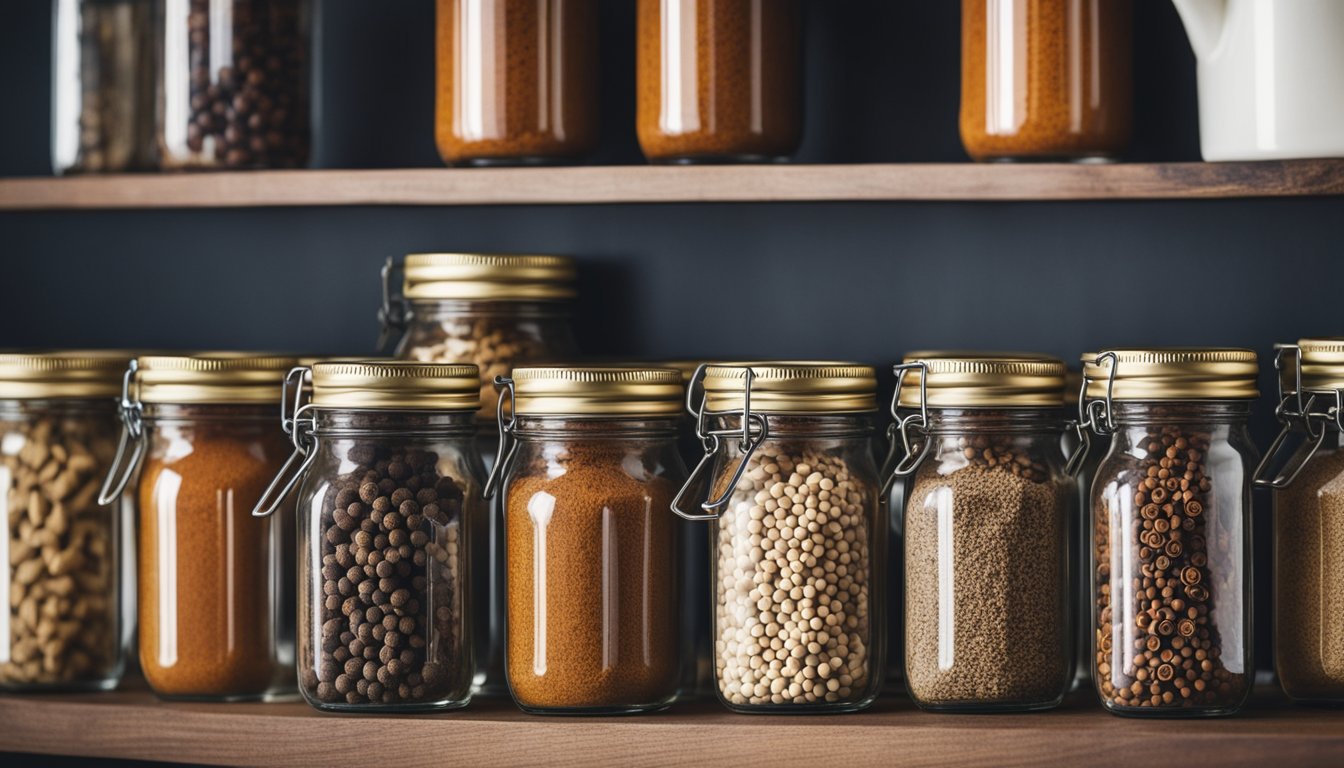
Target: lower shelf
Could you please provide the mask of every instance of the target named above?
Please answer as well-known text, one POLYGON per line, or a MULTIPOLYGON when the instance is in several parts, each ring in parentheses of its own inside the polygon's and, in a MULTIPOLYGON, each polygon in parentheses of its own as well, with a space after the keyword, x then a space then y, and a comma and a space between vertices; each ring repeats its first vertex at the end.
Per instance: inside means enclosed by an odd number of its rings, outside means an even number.
POLYGON ((739 766, 900 764, 973 766, 1123 764, 1138 760, 1156 765, 1204 766, 1264 765, 1272 761, 1295 765, 1344 765, 1344 711, 1292 706, 1275 688, 1258 691, 1247 711, 1235 718, 1191 721, 1121 719, 1102 712, 1089 693, 1076 695, 1057 711, 1020 715, 938 715, 917 711, 902 694, 885 695, 872 710, 855 715, 798 717, 733 715, 710 703, 676 707, 664 714, 613 718, 548 718, 523 715, 505 700, 479 701, 466 710, 438 715, 369 717, 319 714, 300 702, 257 704, 189 704, 161 702, 142 689, 103 694, 0 697, 0 752, 267 766, 370 764, 408 766, 478 765, 724 765, 739 766))

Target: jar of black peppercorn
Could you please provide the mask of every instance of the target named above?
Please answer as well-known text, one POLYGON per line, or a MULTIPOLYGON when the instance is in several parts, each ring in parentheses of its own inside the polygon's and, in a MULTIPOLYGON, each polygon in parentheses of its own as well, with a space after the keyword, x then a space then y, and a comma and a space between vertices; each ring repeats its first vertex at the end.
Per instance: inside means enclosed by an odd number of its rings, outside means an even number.
POLYGON ((921 708, 944 711, 1014 711, 1048 709, 1060 704, 1073 679, 1069 576, 1070 518, 1075 502, 1074 482, 1066 475, 1062 439, 1065 421, 1059 407, 1067 370, 1059 359, 1027 353, 917 352, 895 368, 898 378, 893 407, 904 452, 891 471, 896 477, 909 477, 905 491, 902 529, 905 605, 906 688, 921 708))
POLYGON ((283 419, 292 429, 297 451, 258 505, 256 514, 265 515, 301 482, 298 498, 299 533, 298 660, 300 692, 312 706, 327 711, 428 711, 465 707, 472 693, 470 526, 483 517, 482 465, 474 444, 473 414, 478 404, 477 369, 474 365, 373 362, 314 363, 311 401, 283 419))
POLYGON ((166 0, 155 5, 160 15, 157 140, 160 163, 163 169, 221 169, 298 168, 307 165, 310 140, 309 97, 310 3, 306 0, 166 0))
POLYGON ((1246 427, 1251 403, 1256 397, 1257 358, 1252 350, 1221 348, 1108 349, 1084 360, 1084 389, 1079 404, 1089 430, 1111 437, 1111 449, 1096 471, 1091 490, 1093 675, 1104 708, 1115 714, 1146 716, 1207 716, 1235 714, 1245 702, 1254 676, 1251 624, 1251 486, 1257 457, 1246 427))

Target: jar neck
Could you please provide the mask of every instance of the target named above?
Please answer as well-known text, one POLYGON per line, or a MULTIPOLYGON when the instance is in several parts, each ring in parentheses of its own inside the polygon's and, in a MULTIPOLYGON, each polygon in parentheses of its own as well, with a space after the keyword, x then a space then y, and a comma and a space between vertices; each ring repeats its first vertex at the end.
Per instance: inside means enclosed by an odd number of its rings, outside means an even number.
POLYGON ((475 411, 427 411, 419 410, 314 408, 315 434, 320 437, 392 435, 408 437, 426 435, 442 436, 448 433, 470 438, 476 434, 475 411))
POLYGON ((1244 423, 1250 415, 1251 400, 1227 400, 1223 401, 1177 401, 1113 402, 1112 417, 1117 425, 1127 425, 1193 423, 1228 424, 1244 423))
POLYGON ((176 422, 216 421, 233 422, 272 421, 279 429, 279 410, 276 402, 233 404, 205 403, 191 404, 143 403, 143 418, 147 421, 167 423, 176 422))
POLYGON ((570 314, 570 302, 563 300, 506 300, 496 299, 486 300, 464 299, 418 299, 407 301, 409 322, 424 321, 436 321, 461 317, 512 317, 534 319, 567 319, 570 314))
POLYGON ((640 439, 649 438, 672 439, 676 437, 681 420, 679 415, 659 416, 518 415, 515 433, 520 439, 584 438, 623 439, 640 439))
MULTIPOLYGON (((876 411, 862 412, 796 414, 764 413, 770 437, 815 437, 864 438, 872 436, 876 417, 876 411)), ((721 429, 741 429, 741 414, 720 414, 713 417, 715 427, 721 429)))
POLYGON ((932 434, 955 434, 968 432, 1025 433, 1050 432, 1063 432, 1067 417, 1063 408, 930 408, 928 412, 929 422, 926 430, 932 434))

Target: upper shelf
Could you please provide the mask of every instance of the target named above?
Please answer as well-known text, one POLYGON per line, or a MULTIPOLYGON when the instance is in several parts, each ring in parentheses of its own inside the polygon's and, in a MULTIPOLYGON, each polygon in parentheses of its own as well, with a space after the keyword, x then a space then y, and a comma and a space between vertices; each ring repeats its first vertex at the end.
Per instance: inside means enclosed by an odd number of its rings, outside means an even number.
POLYGON ((855 165, 616 166, 531 168, 270 171, 0 179, 0 210, 390 205, 587 204, 719 202, 892 201, 997 201, 1215 198, 1344 195, 1344 158, 1243 163, 1097 164, 877 164, 855 165))

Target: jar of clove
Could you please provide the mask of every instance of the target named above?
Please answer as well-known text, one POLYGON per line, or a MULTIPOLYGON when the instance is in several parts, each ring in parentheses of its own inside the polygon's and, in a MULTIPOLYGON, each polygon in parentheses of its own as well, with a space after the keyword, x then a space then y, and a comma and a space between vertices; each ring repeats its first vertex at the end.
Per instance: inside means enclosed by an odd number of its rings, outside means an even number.
POLYGON ((896 370, 899 379, 893 406, 909 410, 900 423, 904 445, 911 447, 893 469, 896 476, 909 476, 903 525, 905 606, 906 686, 920 708, 951 711, 1002 711, 1048 709, 1059 704, 1073 679, 1068 554, 1075 486, 1063 471, 1061 400, 1066 370, 1062 361, 1045 356, 1017 353, 922 352, 910 354, 896 370))
POLYGON ((270 514, 298 483, 299 542, 298 659, 300 692, 313 707, 329 711, 433 711, 466 706, 472 693, 470 526, 486 515, 481 491, 483 471, 475 444, 474 412, 479 402, 478 369, 473 365, 370 361, 317 363, 311 367, 311 400, 286 419, 296 439, 296 454, 258 506, 258 514, 270 514))
POLYGON ((1102 704, 1116 715, 1205 716, 1234 714, 1245 703, 1254 674, 1251 646, 1251 484, 1257 457, 1246 427, 1251 403, 1256 397, 1257 360, 1252 350, 1220 348, 1109 349, 1084 360, 1083 408, 1090 430, 1111 436, 1110 451, 1097 469, 1091 491, 1093 546, 1092 608, 1094 679, 1102 704))

